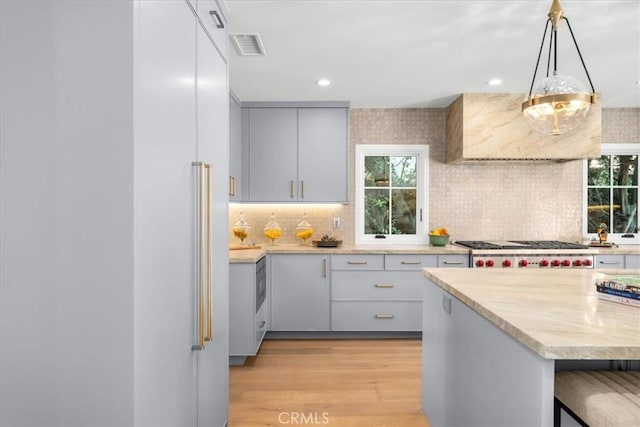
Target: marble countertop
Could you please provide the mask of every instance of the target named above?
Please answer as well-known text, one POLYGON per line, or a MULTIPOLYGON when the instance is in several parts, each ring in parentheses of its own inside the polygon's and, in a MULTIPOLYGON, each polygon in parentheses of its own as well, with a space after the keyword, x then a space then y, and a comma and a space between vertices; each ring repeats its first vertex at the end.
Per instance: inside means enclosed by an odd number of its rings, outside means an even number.
POLYGON ((570 270, 517 270, 440 269, 426 268, 423 273, 426 277, 542 357, 548 359, 625 359, 640 360, 640 308, 598 299, 593 282, 598 274, 609 273, 640 274, 640 270, 605 271, 584 269, 570 270))
POLYGON ((465 248, 453 245, 447 245, 442 247, 438 247, 423 245, 418 245, 412 246, 408 245, 388 246, 343 245, 336 248, 318 248, 310 245, 292 244, 266 244, 254 249, 229 250, 229 261, 232 263, 248 263, 255 262, 266 254, 422 254, 426 255, 449 254, 468 254, 469 250, 465 248))
MULTIPOLYGON (((426 254, 468 254, 470 249, 450 244, 442 247, 436 247, 428 245, 400 245, 392 246, 352 245, 345 245, 335 248, 318 248, 308 244, 304 245, 298 244, 263 244, 253 249, 229 250, 229 262, 234 263, 254 263, 267 254, 426 254)), ((590 253, 597 254, 626 255, 624 254, 640 255, 640 245, 622 245, 618 247, 606 248, 590 248, 590 253)), ((513 253, 531 253, 531 250, 514 250, 513 253)), ((572 253, 571 249, 563 252, 572 253)), ((237 244, 232 246, 237 248, 237 244)))

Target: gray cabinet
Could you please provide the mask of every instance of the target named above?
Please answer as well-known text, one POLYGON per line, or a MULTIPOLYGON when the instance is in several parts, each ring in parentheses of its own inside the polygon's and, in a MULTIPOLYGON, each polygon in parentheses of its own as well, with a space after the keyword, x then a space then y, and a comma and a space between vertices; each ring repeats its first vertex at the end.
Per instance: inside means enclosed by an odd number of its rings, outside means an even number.
POLYGON ((238 101, 234 96, 230 96, 229 99, 229 186, 229 201, 242 201, 242 195, 243 178, 242 174, 243 166, 242 162, 243 158, 242 129, 242 110, 238 101))
POLYGON ((640 268, 640 255, 625 255, 625 268, 636 269, 640 268))
POLYGON ((337 331, 420 331, 422 318, 422 290, 424 283, 421 269, 427 267, 436 267, 438 263, 438 255, 397 254, 353 255, 333 255, 332 260, 332 330, 337 331))
POLYGON ((281 255, 275 254, 271 256, 271 330, 278 331, 330 331, 330 256, 310 254, 281 255))
POLYGON ((595 263, 594 268, 599 269, 616 269, 625 268, 625 255, 595 255, 595 263))
POLYGON ((0 361, 0 425, 225 425, 228 400, 228 354, 227 149, 227 66, 186 2, 1 2, 0 47, 0 140, 2 183, 0 190, 0 265, 0 361), (195 307, 194 159, 213 163, 213 277, 213 338, 204 351, 193 352, 195 307))
POLYGON ((297 109, 289 108, 251 108, 248 115, 249 119, 249 168, 247 172, 249 176, 249 188, 248 201, 261 202, 278 202, 297 201, 297 171, 298 165, 297 140, 297 109))
POLYGON ((248 179, 248 193, 244 200, 258 202, 348 202, 348 107, 260 107, 254 106, 246 108, 247 114, 243 115, 249 123, 242 126, 248 133, 249 164, 245 175, 248 179))
POLYGON ((259 298, 258 289, 267 289, 265 281, 267 273, 266 268, 266 258, 264 257, 256 263, 236 263, 230 264, 230 295, 229 299, 230 313, 230 335, 229 354, 231 364, 244 363, 245 356, 253 356, 257 354, 265 334, 269 327, 267 315, 269 304, 269 294, 265 294, 265 299, 259 298))

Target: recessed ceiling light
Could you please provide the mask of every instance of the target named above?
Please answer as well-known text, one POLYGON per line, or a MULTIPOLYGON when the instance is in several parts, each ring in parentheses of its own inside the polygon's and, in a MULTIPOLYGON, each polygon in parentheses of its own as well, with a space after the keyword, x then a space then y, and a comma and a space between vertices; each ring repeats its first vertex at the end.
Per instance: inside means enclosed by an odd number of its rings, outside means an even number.
POLYGON ((502 80, 500 79, 495 78, 488 81, 488 84, 492 86, 502 85, 502 80))
POLYGON ((315 83, 320 86, 327 86, 331 84, 331 81, 329 79, 323 78, 324 79, 320 79, 315 83))

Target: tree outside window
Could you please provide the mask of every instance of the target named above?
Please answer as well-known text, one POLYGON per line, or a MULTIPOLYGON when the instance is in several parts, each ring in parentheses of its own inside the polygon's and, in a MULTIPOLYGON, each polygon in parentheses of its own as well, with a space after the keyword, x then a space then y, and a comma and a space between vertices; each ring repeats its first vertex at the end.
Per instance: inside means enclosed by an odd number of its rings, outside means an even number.
MULTIPOLYGON (((615 239, 615 235, 636 234, 638 230, 638 153, 628 153, 629 149, 634 152, 634 147, 608 146, 603 145, 603 156, 587 160, 586 217, 586 233, 596 233, 602 222, 608 227, 610 235, 615 239)), ((635 150, 639 151, 640 145, 635 150)))

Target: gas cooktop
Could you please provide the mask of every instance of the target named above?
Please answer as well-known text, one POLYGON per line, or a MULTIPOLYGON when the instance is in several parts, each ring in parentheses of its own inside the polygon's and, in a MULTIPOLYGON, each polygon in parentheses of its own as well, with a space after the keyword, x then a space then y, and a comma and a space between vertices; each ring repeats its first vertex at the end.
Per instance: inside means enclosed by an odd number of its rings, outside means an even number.
POLYGON ((454 241, 455 244, 473 249, 490 250, 496 250, 523 249, 534 250, 538 249, 543 250, 570 249, 588 249, 590 246, 574 243, 551 240, 514 240, 512 241, 454 241))

